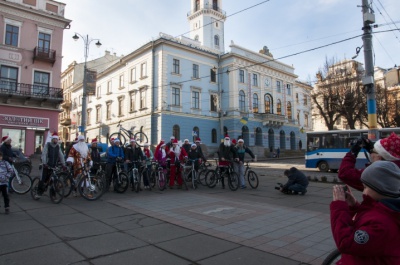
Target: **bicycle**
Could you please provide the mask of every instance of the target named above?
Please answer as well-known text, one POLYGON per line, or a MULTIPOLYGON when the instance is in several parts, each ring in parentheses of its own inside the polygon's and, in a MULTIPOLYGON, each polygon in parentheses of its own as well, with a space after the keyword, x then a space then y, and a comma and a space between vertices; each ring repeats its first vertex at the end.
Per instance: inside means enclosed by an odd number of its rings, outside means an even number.
POLYGON ((32 181, 31 177, 27 174, 23 173, 18 173, 18 172, 14 166, 15 165, 11 165, 11 166, 14 171, 14 172, 10 179, 11 187, 11 188, 15 193, 20 194, 20 195, 25 194, 31 190, 32 185, 32 181))
MULTIPOLYGON (((82 173, 78 174, 77 178, 76 179, 77 185, 77 189, 78 189, 81 196, 86 199, 90 201, 93 201, 98 199, 104 194, 106 187, 106 182, 104 177, 103 179, 103 175, 99 175, 91 176, 89 170, 90 172, 89 167, 84 165, 82 161, 81 166, 82 173)), ((101 166, 100 169, 101 171, 101 166)))
POLYGON ((166 176, 164 170, 164 168, 157 162, 152 162, 152 169, 150 177, 150 180, 149 180, 153 188, 155 185, 157 183, 159 190, 162 191, 166 188, 166 176))
POLYGON ((199 183, 204 186, 207 186, 205 179, 206 174, 211 166, 212 165, 208 162, 204 162, 199 165, 198 174, 198 183, 199 183))
POLYGON ((109 139, 114 138, 118 138, 121 142, 121 143, 124 147, 128 138, 128 141, 132 138, 136 140, 136 144, 141 147, 143 147, 141 143, 145 143, 148 142, 148 138, 146 134, 145 133, 141 131, 134 133, 135 126, 133 126, 131 130, 126 129, 121 125, 121 121, 119 121, 117 127, 119 127, 119 128, 118 132, 112 133, 109 137, 109 139))
MULTIPOLYGON (((47 181, 44 183, 43 194, 47 191, 50 186, 49 192, 49 196, 52 202, 56 204, 60 204, 63 199, 64 195, 64 186, 63 181, 59 176, 59 174, 63 172, 59 167, 49 167, 52 173, 51 174, 47 181)), ((40 179, 39 177, 35 177, 32 182, 31 195, 34 200, 38 200, 42 197, 38 193, 38 188, 40 179)), ((41 164, 40 168, 40 170, 42 166, 41 164)))
MULTIPOLYGON (((124 172, 121 168, 121 164, 122 164, 120 160, 116 160, 115 164, 116 168, 114 175, 112 178, 114 189, 117 193, 125 193, 129 186, 129 179, 127 173, 124 172)), ((107 184, 107 189, 105 190, 108 190, 108 186, 107 184)))
POLYGON ((185 183, 187 182, 191 182, 192 184, 192 188, 195 189, 197 188, 198 179, 196 170, 195 169, 195 162, 199 159, 188 159, 189 162, 191 162, 191 164, 190 166, 182 164, 182 178, 185 183), (189 179, 189 177, 191 174, 191 179, 189 179))
POLYGON ((257 188, 259 184, 259 180, 257 175, 252 169, 251 171, 250 164, 249 166, 250 161, 246 161, 245 164, 246 168, 245 170, 244 177, 246 177, 247 175, 248 182, 250 186, 254 189, 256 189, 257 188))
POLYGON ((128 169, 127 173, 129 177, 129 181, 132 187, 132 191, 135 191, 137 194, 140 190, 141 182, 141 177, 139 172, 139 168, 137 168, 137 163, 140 163, 140 161, 134 161, 130 162, 131 167, 128 169))
POLYGON ((218 163, 218 159, 214 159, 216 160, 216 169, 214 170, 209 170, 206 174, 205 180, 207 184, 208 187, 213 188, 215 187, 217 183, 221 181, 222 183, 222 179, 226 177, 228 181, 228 185, 229 187, 232 191, 236 191, 239 187, 239 178, 238 174, 234 171, 232 165, 232 161, 228 161, 231 163, 227 166, 219 166, 218 163))
POLYGON ((334 250, 328 254, 328 255, 324 260, 322 263, 322 265, 332 265, 337 263, 341 258, 341 254, 339 250, 337 249, 334 250))

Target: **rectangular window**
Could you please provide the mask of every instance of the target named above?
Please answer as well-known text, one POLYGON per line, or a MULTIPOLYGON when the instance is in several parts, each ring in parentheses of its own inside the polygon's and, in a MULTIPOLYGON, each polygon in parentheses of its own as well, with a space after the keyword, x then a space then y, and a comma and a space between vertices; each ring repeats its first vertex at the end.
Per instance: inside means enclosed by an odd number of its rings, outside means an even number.
POLYGON ((33 93, 36 94, 43 95, 47 95, 49 94, 50 74, 48 73, 37 71, 34 72, 34 76, 33 93))
POLYGON ((172 88, 172 105, 179 106, 180 106, 180 88, 174 88, 176 87, 172 88))
POLYGON ((136 82, 136 68, 132 68, 131 71, 130 77, 130 81, 131 83, 136 82))
POLYGON ((50 46, 51 36, 52 35, 40 32, 39 33, 38 40, 38 44, 39 52, 44 53, 49 53, 50 51, 50 46))
POLYGON ((101 98, 101 86, 98 86, 97 88, 96 95, 98 99, 101 98))
POLYGON ((18 68, 11 67, 3 65, 1 65, 0 76, 0 88, 2 92, 3 90, 10 91, 15 91, 17 90, 18 76, 18 68))
POLYGON ((173 73, 178 74, 180 74, 180 61, 177 59, 173 59, 173 73))
POLYGON ((6 27, 5 45, 9 45, 17 47, 18 45, 19 31, 19 27, 12 25, 7 24, 6 27))
POLYGON ((112 92, 112 81, 108 81, 107 84, 107 94, 113 93, 112 92))
POLYGON ((217 95, 213 94, 211 94, 210 97, 210 110, 216 112, 217 110, 218 103, 217 100, 217 95))
POLYGON ((281 93, 281 81, 276 81, 276 86, 278 94, 279 93, 281 93))
POLYGON ((216 82, 216 69, 212 68, 211 70, 210 68, 210 81, 212 82, 216 82))
POLYGON ((308 104, 307 99, 307 97, 305 93, 303 96, 303 105, 307 106, 306 105, 308 104))
POLYGON ((287 95, 291 95, 291 85, 289 84, 286 85, 287 91, 287 95))
POLYGON ((141 77, 142 79, 147 77, 147 63, 142 63, 141 66, 141 77))
POLYGON ((199 100, 200 95, 199 91, 192 91, 192 108, 197 109, 201 108, 200 107, 199 104, 200 102, 200 98, 199 100))
POLYGON ((258 75, 257 74, 253 74, 253 86, 258 86, 258 75))
POLYGON ((142 109, 146 108, 146 89, 141 89, 140 92, 140 109, 142 109))
POLYGON ((199 79, 199 65, 195 64, 193 64, 193 75, 192 77, 197 79, 198 77, 199 79))
POLYGON ((295 96, 296 98, 296 103, 299 103, 299 94, 297 92, 295 96))
POLYGON ((123 97, 119 98, 118 99, 118 116, 123 116, 124 101, 123 97))
POLYGON ((245 81, 244 70, 239 70, 239 81, 240 83, 244 83, 245 81))
POLYGON ((122 88, 124 88, 124 75, 120 75, 119 80, 119 86, 120 90, 122 88))
POLYGON ((97 106, 96 109, 96 123, 100 123, 101 121, 101 106, 97 106))
POLYGON ((89 109, 88 108, 87 113, 86 125, 89 125, 87 126, 91 125, 91 109, 89 109))
POLYGON ((111 102, 107 102, 106 105, 106 119, 109 120, 111 119, 111 102))
POLYGON ((136 95, 134 92, 130 94, 130 112, 132 112, 136 110, 136 105, 135 103, 136 95))
POLYGON ((305 114, 304 116, 305 122, 305 126, 308 127, 309 127, 309 125, 308 114, 305 114))

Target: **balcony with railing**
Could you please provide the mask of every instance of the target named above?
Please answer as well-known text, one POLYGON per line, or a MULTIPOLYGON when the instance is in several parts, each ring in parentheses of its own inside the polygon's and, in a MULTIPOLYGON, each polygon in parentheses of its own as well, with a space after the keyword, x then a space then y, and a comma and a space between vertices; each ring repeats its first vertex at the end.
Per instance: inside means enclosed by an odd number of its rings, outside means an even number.
POLYGON ((41 47, 35 47, 33 54, 33 62, 35 62, 35 60, 38 60, 52 63, 53 64, 55 63, 56 59, 56 51, 54 50, 41 47))
POLYGON ((65 100, 61 103, 61 107, 65 109, 71 109, 72 105, 72 101, 70 100, 65 100))
POLYGON ((261 120, 264 126, 279 127, 283 125, 286 121, 286 117, 283 115, 268 113, 256 113, 258 114, 254 114, 254 117, 261 120))
POLYGON ((202 7, 198 7, 193 10, 189 11, 187 14, 187 16, 190 16, 194 14, 199 11, 203 10, 210 11, 215 11, 222 14, 225 18, 226 14, 226 11, 225 11, 221 9, 216 5, 212 5, 210 6, 202 7))
POLYGON ((67 126, 71 125, 71 120, 69 112, 63 112, 59 114, 59 115, 60 124, 63 126, 67 126))
POLYGON ((26 99, 30 99, 51 100, 61 102, 63 101, 63 96, 62 89, 60 88, 51 87, 44 85, 29 84, 19 83, 7 80, 0 80, 0 95, 10 97, 22 97, 26 99))

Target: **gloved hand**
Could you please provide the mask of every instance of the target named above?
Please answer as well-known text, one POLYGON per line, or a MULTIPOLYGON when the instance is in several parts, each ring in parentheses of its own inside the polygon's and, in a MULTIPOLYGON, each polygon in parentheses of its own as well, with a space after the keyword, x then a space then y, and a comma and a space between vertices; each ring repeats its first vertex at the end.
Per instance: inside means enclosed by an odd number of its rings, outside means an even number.
POLYGON ((63 165, 62 168, 63 171, 67 171, 68 170, 67 166, 63 165))
POLYGON ((93 165, 93 161, 89 161, 89 166, 92 167, 93 165))
POLYGON ((374 146, 374 142, 373 142, 370 140, 366 138, 362 138, 364 147, 367 151, 367 152, 371 153, 372 149, 373 151, 374 146))
POLYGON ((354 140, 352 144, 352 146, 350 152, 356 157, 357 157, 362 147, 363 139, 359 138, 361 139, 354 140))
POLYGON ((122 161, 122 157, 117 157, 116 160, 117 162, 121 162, 122 161))

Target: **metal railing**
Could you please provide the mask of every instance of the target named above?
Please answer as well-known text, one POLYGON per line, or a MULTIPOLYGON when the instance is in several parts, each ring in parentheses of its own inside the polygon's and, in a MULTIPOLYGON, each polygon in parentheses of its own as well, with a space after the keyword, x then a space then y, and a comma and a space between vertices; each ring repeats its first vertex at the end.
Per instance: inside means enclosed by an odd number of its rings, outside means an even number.
POLYGON ((35 47, 34 52, 34 56, 33 60, 38 60, 47 61, 53 63, 56 61, 56 51, 54 50, 41 47, 35 47))
POLYGON ((0 80, 0 93, 3 95, 18 96, 38 98, 53 99, 63 101, 63 92, 61 88, 50 87, 45 85, 28 84, 20 83, 15 82, 7 80, 0 80))

